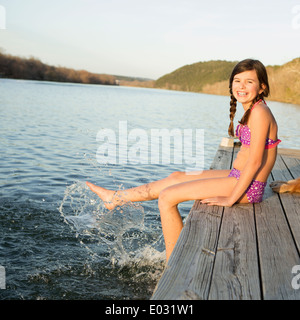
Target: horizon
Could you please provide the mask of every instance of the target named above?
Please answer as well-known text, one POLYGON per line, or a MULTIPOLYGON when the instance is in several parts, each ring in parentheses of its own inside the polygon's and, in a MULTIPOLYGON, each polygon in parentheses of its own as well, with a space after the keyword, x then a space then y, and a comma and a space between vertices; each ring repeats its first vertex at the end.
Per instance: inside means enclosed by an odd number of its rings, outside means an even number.
MULTIPOLYGON (((114 74, 100 73, 96 73, 94 74, 101 75, 106 75, 116 77, 121 77, 133 79, 151 81, 155 81, 168 74, 163 75, 157 79, 153 79, 144 77, 139 77, 128 75, 123 75, 117 74, 119 75, 114 74)), ((14 56, 4 50, 0 46, 0 54, 2 54, 23 59, 30 59, 32 58, 37 60, 46 65, 56 67, 66 68, 65 66, 57 65, 49 65, 37 57, 32 56, 30 57, 14 56)), ((203 63, 216 61, 233 62, 237 62, 238 64, 238 61, 223 60, 218 59, 220 60, 212 60, 193 62, 195 63, 189 64, 191 65, 199 63, 203 63)), ((280 65, 266 65, 266 69, 268 67, 274 67, 279 66, 279 67, 285 64, 294 61, 292 60, 300 59, 300 55, 299 57, 296 57, 291 60, 284 63, 280 65)), ((87 71, 89 70, 86 70, 70 68, 71 69, 75 71, 87 71)), ((178 68, 179 69, 188 65, 184 65, 178 68)), ((177 69, 174 70, 170 72, 171 73, 177 70, 177 69)), ((93 72, 91 71, 89 71, 89 72, 93 72)))
POLYGON ((150 79, 155 80, 184 66, 213 60, 238 61, 248 58, 258 59, 266 66, 282 65, 300 56, 299 44, 300 36, 300 0, 254 1, 238 6, 238 0, 230 0, 226 2, 215 0, 209 2, 192 0, 169 0, 148 2, 139 0, 112 0, 108 2, 100 0, 54 0, 46 4, 46 0, 0 0, 0 27, 0 47, 4 53, 25 58, 33 57, 48 65, 58 66, 95 73, 126 77, 150 79))

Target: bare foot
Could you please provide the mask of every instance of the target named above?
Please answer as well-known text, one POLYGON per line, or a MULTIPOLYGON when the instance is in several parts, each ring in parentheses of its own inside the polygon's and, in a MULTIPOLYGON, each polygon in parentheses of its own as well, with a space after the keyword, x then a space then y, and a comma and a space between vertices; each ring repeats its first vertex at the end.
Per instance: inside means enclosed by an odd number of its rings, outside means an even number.
POLYGON ((89 182, 86 182, 87 186, 103 200, 104 204, 107 209, 112 210, 116 207, 117 203, 117 199, 114 199, 115 191, 106 189, 102 187, 95 185, 89 182))

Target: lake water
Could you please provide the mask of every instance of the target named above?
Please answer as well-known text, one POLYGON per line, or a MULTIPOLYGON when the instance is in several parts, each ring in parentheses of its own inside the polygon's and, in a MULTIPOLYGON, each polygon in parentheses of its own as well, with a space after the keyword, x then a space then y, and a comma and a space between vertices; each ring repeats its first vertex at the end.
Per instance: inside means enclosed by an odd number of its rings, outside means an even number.
MULTIPOLYGON (((0 268, 5 271, 5 289, 0 289, 0 299, 149 299, 164 267, 165 254, 157 201, 129 204, 110 212, 105 209, 101 201, 84 185, 87 180, 111 189, 120 189, 138 185, 162 178, 177 170, 186 170, 188 164, 184 161, 177 163, 171 159, 170 163, 151 163, 151 155, 144 154, 143 163, 131 163, 129 158, 124 163, 124 150, 118 153, 121 143, 117 140, 117 163, 99 163, 99 147, 106 145, 114 147, 112 141, 97 141, 97 134, 105 132, 115 133, 116 139, 120 130, 120 124, 126 124, 128 134, 138 134, 140 143, 147 136, 150 148, 151 130, 162 129, 170 130, 177 128, 184 138, 184 129, 192 130, 192 137, 188 141, 194 151, 204 143, 203 168, 209 168, 222 137, 227 136, 229 97, 151 89, 56 83, 0 79, 0 268), (201 139, 197 141, 196 130, 200 132, 201 139)), ((279 138, 283 141, 279 147, 300 149, 299 142, 300 106, 269 101, 269 105, 279 123, 279 138)), ((193 202, 188 202, 178 206, 184 219, 187 215, 193 202)), ((142 145, 128 140, 128 148, 142 145)), ((162 157, 166 150, 162 149, 157 152, 162 157)), ((237 120, 243 115, 239 109, 237 120)))

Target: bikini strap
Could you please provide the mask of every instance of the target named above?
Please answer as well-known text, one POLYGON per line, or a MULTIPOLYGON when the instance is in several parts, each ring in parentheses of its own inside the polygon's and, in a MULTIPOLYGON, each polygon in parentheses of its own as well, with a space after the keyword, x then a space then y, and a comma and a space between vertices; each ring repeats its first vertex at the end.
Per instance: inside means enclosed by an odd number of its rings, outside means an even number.
POLYGON ((254 107, 258 104, 263 101, 265 103, 263 99, 261 99, 255 103, 250 110, 252 111, 254 107))

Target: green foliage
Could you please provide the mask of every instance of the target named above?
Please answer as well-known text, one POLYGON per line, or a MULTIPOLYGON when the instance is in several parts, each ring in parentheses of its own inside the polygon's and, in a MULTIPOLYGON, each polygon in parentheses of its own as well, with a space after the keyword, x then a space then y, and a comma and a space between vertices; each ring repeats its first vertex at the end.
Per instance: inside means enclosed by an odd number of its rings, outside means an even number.
POLYGON ((182 67, 169 74, 166 75, 158 79, 155 83, 155 87, 160 88, 174 89, 186 91, 201 92, 202 88, 206 85, 215 83, 221 81, 228 80, 233 68, 237 62, 231 62, 218 60, 216 61, 200 62, 182 67))

